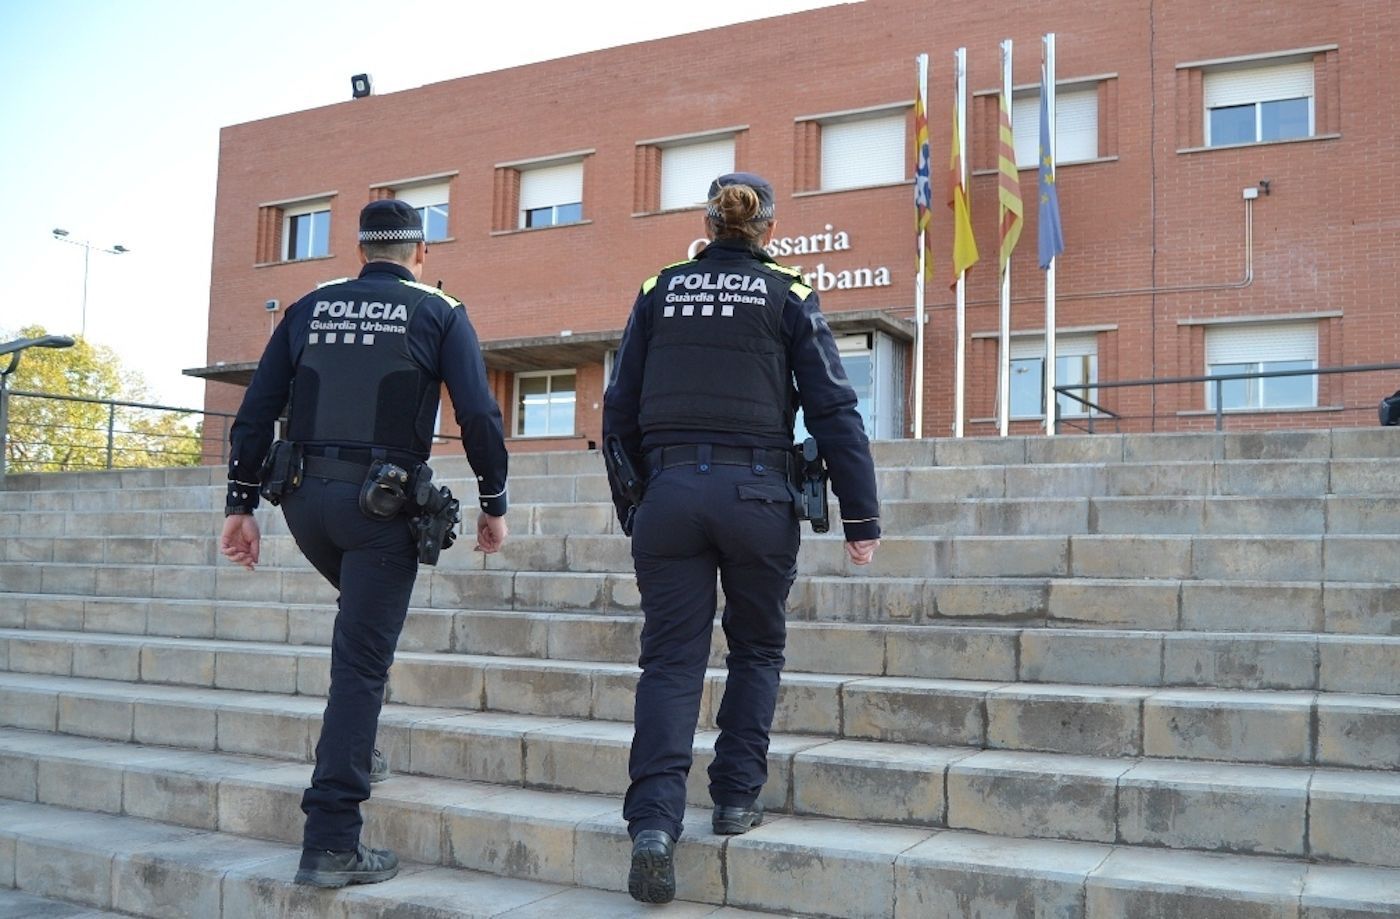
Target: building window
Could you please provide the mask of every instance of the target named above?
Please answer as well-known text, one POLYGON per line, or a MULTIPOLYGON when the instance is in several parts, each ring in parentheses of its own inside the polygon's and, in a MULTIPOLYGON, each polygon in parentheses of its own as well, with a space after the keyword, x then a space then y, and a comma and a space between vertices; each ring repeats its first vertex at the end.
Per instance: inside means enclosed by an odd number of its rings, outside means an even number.
POLYGON ((575 434, 576 371, 547 371, 543 372, 521 373, 516 375, 516 400, 515 436, 524 437, 565 436, 575 434))
MULTIPOLYGON (((1055 156, 1057 165, 1097 159, 1101 154, 1099 148, 1099 87, 1095 84, 1068 87, 1056 85, 1055 156)), ((1039 148, 1040 90, 1014 94, 1012 118, 1016 163, 1019 168, 1032 168, 1038 166, 1039 148)))
POLYGON ((425 231, 425 240, 429 243, 449 238, 448 226, 449 206, 449 183, 441 182, 393 189, 394 197, 407 203, 418 211, 425 231))
POLYGON ((902 109, 899 113, 820 122, 820 190, 827 191, 907 182, 906 147, 906 116, 902 109))
POLYGON ((1314 65, 1312 60, 1243 68, 1236 68, 1207 71, 1203 76, 1206 146, 1219 146, 1279 141, 1313 136, 1314 65))
POLYGON ((583 162, 572 162, 524 169, 520 169, 518 228, 539 228, 582 221, 583 162))
POLYGON ((329 256, 330 211, 328 202, 321 201, 283 209, 283 238, 282 257, 284 261, 291 261, 329 256))
MULTIPOLYGON (((872 439, 894 439, 902 436, 905 386, 903 356, 906 347, 879 331, 836 335, 835 339, 845 373, 857 396, 857 410, 861 416, 866 434, 872 439)), ((809 435, 800 409, 794 423, 796 440, 800 441, 809 435)))
MULTIPOLYGON (((1217 375, 1289 370, 1317 369, 1317 322, 1253 323, 1206 329, 1206 374, 1217 375)), ((1257 410, 1313 407, 1317 405, 1317 376, 1308 375, 1233 380, 1204 384, 1207 410, 1216 409, 1215 392, 1219 385, 1221 406, 1225 410, 1257 410)))
MULTIPOLYGON (((1093 413, 1080 399, 1097 403, 1097 391, 1093 384, 1097 382, 1097 336, 1056 336, 1056 386, 1074 387, 1073 393, 1079 400, 1061 393, 1057 398, 1059 417, 1083 417, 1093 413)), ((1017 336, 1011 341, 1009 398, 1011 418, 1043 418, 1045 414, 1044 371, 1045 340, 1043 334, 1031 336, 1017 336)))
POLYGON ((660 147, 660 191, 659 206, 661 210, 668 210, 695 207, 705 204, 710 183, 718 176, 735 171, 735 140, 734 136, 660 147))

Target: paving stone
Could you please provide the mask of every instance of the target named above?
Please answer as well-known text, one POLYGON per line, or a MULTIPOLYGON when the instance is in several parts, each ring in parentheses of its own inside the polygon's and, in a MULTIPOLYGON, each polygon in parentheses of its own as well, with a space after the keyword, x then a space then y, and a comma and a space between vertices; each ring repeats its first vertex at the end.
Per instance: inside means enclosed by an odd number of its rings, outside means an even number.
POLYGON ((72 672, 72 645, 60 639, 47 638, 13 637, 9 641, 9 668, 19 672, 40 674, 67 675, 72 672))
POLYGON ((86 678, 134 682, 140 679, 140 646, 135 644, 104 644, 75 643, 73 647, 73 675, 86 678))
POLYGON ((211 602, 199 601, 151 600, 147 614, 147 634, 158 636, 193 638, 214 637, 215 606, 211 602))
POLYGON ((1374 919, 1400 915, 1400 871, 1362 867, 1327 865, 1312 865, 1308 868, 1301 904, 1300 919, 1374 919))
POLYGON ((303 836, 304 816, 300 809, 301 796, 310 783, 312 767, 309 763, 269 768, 245 775, 225 777, 218 785, 218 827, 221 832, 273 840, 293 845, 300 846, 303 836))
POLYGON ((1197 497, 1100 497, 1089 499, 1089 532, 1106 535, 1113 534, 1136 535, 1196 534, 1204 529, 1205 499, 1197 497))
MULTIPOLYGON (((986 536, 982 537, 968 537, 952 541, 952 560, 948 570, 949 576, 975 578, 998 577, 1062 577, 1070 574, 1069 553, 1069 539, 1065 537, 986 536)), ((941 571, 929 570, 927 576, 937 576, 941 571)), ((901 573, 918 574, 917 570, 901 573)))
POLYGON ((1400 694, 1400 638, 1360 636, 1320 636, 1318 640, 1319 656, 1319 688, 1331 692, 1378 693, 1400 694))
POLYGON ((1302 535, 1315 536, 1326 531, 1325 499, 1320 497, 1256 496, 1221 496, 1208 499, 1204 507, 1203 533, 1215 535, 1249 534, 1254 535, 1302 535))
POLYGON ((1252 581, 1321 580, 1323 576, 1322 541, 1319 537, 1294 537, 1274 536, 1266 537, 1201 536, 1193 539, 1193 556, 1190 576, 1198 579, 1243 580, 1252 581))
POLYGON ((1012 621, 1042 618, 1046 615, 1048 587, 1044 582, 1018 583, 1011 581, 992 581, 979 583, 942 582, 934 585, 937 616, 950 619, 1012 621))
POLYGON ((549 720, 484 712, 418 722, 411 728, 411 770, 418 773, 477 781, 486 781, 514 785, 525 781, 524 736, 527 731, 552 724, 549 720))
POLYGON ((59 696, 58 711, 58 730, 62 733, 68 733, 82 736, 124 741, 132 739, 133 725, 133 701, 128 698, 103 698, 82 693, 64 693, 59 696))
POLYGON ((1169 496, 1193 497, 1212 494, 1214 474, 1210 465, 1194 462, 1116 463, 1105 468, 1103 489, 1093 494, 1130 497, 1169 496))
POLYGON ((1050 629, 1026 629, 1020 633, 1020 679, 1038 682, 1073 682, 1109 685, 1157 686, 1162 682, 1162 632, 1063 631, 1050 629))
POLYGON ((1293 496, 1320 495, 1329 493, 1329 462, 1320 460, 1259 460, 1255 461, 1229 461, 1216 463, 1216 495, 1286 495, 1293 496))
POLYGON ((1048 592, 1048 616, 1052 625, 1075 627, 1162 629, 1171 630, 1179 627, 1181 583, 1177 581, 1103 579, 1094 581, 1084 580, 1057 580, 1051 582, 1048 592))
POLYGON ((1086 877, 1103 862, 1111 850, 1103 845, 989 837, 972 833, 951 831, 938 833, 902 853, 895 862, 895 919, 927 919, 931 917, 973 916, 985 919, 1018 919, 1022 917, 1084 917, 1084 887, 1086 877))
POLYGON ((1127 843, 1257 854, 1302 855, 1307 853, 1310 772, 1303 770, 1165 762, 1143 762, 1132 767, 1119 780, 1119 840, 1127 843))
POLYGON ((1225 459, 1232 460, 1328 459, 1331 455, 1332 445, 1330 430, 1308 431, 1227 432, 1223 434, 1225 459))
MULTIPOLYGON (((1008 681, 1016 679, 1017 659, 1017 640, 1022 631, 1011 628, 987 628, 960 626, 955 628, 927 627, 903 629, 884 633, 885 672, 889 675, 939 679, 962 679, 1008 681)), ((830 669, 836 669, 841 657, 838 642, 846 636, 844 631, 832 633, 828 638, 830 669)), ((868 652, 859 659, 866 667, 875 665, 874 655, 868 652)), ((795 629, 789 631, 790 648, 795 629)), ((861 668, 847 672, 867 672, 861 668)), ((867 671, 879 674, 880 670, 867 671)))
POLYGON ((925 744, 982 746, 986 737, 985 697, 1001 684, 991 682, 882 679, 846 683, 842 690, 844 713, 844 735, 849 738, 925 744))
POLYGON ((1322 588, 1316 583, 1246 582, 1186 581, 1181 584, 1181 629, 1202 631, 1247 631, 1252 632, 1321 631, 1323 626, 1322 588))
MULTIPOLYGON (((1372 494, 1363 496, 1343 495, 1330 495, 1325 498, 1326 516, 1325 532, 1330 535, 1337 534, 1389 534, 1400 533, 1400 497, 1372 494)), ((1311 532, 1324 532, 1321 527, 1311 532)))
POLYGON ((1086 915, 1100 919, 1143 919, 1147 917, 1209 917, 1213 919, 1296 919, 1307 866, 1303 863, 1262 859, 1249 859, 1220 855, 1125 848, 1113 850, 1104 863, 1090 874, 1086 887, 1086 915))
POLYGON ((194 686, 214 686, 216 655, 214 651, 190 645, 152 642, 141 647, 141 667, 142 679, 147 682, 166 683, 194 686))
POLYGON ((1356 767, 1371 769, 1394 769, 1400 761, 1400 699, 1388 697, 1323 693, 1317 699, 1317 762, 1322 765, 1356 767))
POLYGON ((6 726, 45 731, 57 731, 58 717, 58 695, 56 691, 46 691, 36 688, 12 688, 0 686, 0 723, 6 726))
POLYGON ((294 653, 268 648, 245 651, 226 647, 215 652, 215 670, 214 685, 220 688, 249 690, 291 694, 297 691, 297 658, 294 653))
POLYGON ((217 710, 217 749, 226 752, 269 755, 301 761, 309 761, 314 745, 309 717, 288 712, 271 711, 228 705, 217 710))
POLYGON ((138 699, 133 701, 133 738, 136 742, 208 750, 213 750, 217 742, 217 713, 214 707, 217 703, 201 700, 150 700, 138 699))
POLYGON ((532 787, 562 789, 586 793, 621 794, 626 791, 627 762, 633 737, 633 725, 611 722, 570 722, 528 730, 522 735, 525 783, 532 787))
POLYGON ((1219 691, 1200 689, 1180 689, 1162 691, 1145 700, 1143 715, 1144 755, 1156 757, 1215 760, 1285 765, 1307 764, 1312 758, 1311 714, 1315 695, 1299 692, 1255 693, 1219 691))
MULTIPOLYGON (((591 672, 562 666, 513 660, 510 664, 487 664, 484 670, 485 708, 498 711, 548 714, 563 717, 587 718, 591 713, 591 672)), ((437 699, 428 704, 442 704, 443 700, 437 699)))
POLYGON ((617 803, 609 799, 576 794, 554 793, 550 794, 547 814, 541 812, 541 792, 502 791, 479 803, 449 804, 444 811, 444 839, 450 864, 507 876, 571 884, 575 877, 574 830, 582 821, 617 812, 617 803))
POLYGON ((1310 636, 1274 636, 1233 633, 1219 634, 1182 633, 1165 635, 1164 683, 1168 685, 1189 685, 1244 689, 1317 689, 1317 638, 1310 636))
POLYGON ((1121 578, 1137 573, 1157 580, 1190 577, 1192 539, 1185 537, 1163 536, 1075 536, 1069 541, 1073 560, 1073 575, 1078 578, 1121 578))
POLYGON ((1128 770, 1130 763, 1084 757, 985 751, 952 763, 947 773, 948 827, 975 830, 996 835, 1022 837, 1044 835, 1083 841, 1113 842, 1116 834, 1116 789, 1118 777, 1128 770))
POLYGON ((122 798, 122 811, 128 815, 162 821, 169 824, 214 830, 218 822, 218 783, 225 778, 262 772, 276 765, 271 761, 249 757, 151 750, 146 757, 126 763, 118 783, 122 798))
POLYGON ((266 861, 269 857, 268 843, 209 833, 143 848, 139 851, 117 855, 112 864, 113 904, 115 908, 143 916, 171 919, 199 916, 220 916, 222 907, 222 877, 227 870, 266 861))
POLYGON ((987 746, 993 748, 1107 756, 1134 756, 1142 753, 1141 711, 1152 690, 1108 687, 1069 687, 1051 684, 1041 685, 1016 684, 991 690, 986 696, 987 746))
POLYGON ((397 703, 416 705, 438 705, 473 710, 484 707, 484 665, 480 662, 458 658, 440 658, 401 653, 396 658, 389 675, 389 699, 397 703))
POLYGON ((79 631, 83 629, 85 601, 81 598, 45 597, 31 597, 26 599, 23 608, 23 614, 18 621, 6 620, 6 627, 23 627, 36 630, 54 630, 79 631))
MULTIPOLYGON (((603 610, 607 608, 606 581, 604 577, 594 574, 576 574, 564 572, 519 572, 515 575, 513 599, 518 608, 545 611, 603 610)), ((441 601, 435 588, 433 604, 440 607, 493 608, 511 607, 512 596, 508 594, 495 602, 469 603, 453 603, 441 601)))
POLYGON ((1400 776, 1319 770, 1313 776, 1309 791, 1308 832, 1312 855, 1316 858, 1400 868, 1400 776))
POLYGON ((968 749, 850 741, 836 741, 813 746, 796 754, 793 763, 793 806, 796 813, 851 819, 938 826, 945 821, 945 776, 948 766, 972 754, 968 749))

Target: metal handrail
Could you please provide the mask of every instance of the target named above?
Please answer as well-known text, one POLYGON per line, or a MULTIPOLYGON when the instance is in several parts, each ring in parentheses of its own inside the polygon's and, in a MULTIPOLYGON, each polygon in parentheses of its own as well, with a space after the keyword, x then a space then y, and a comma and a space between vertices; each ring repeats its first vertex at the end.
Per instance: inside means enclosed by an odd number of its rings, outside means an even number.
MULTIPOLYGON (((1310 376, 1400 370, 1400 363, 1384 363, 1335 367, 1201 375, 1058 385, 1052 389, 1058 395, 1065 395, 1080 402, 1086 402, 1067 390, 1072 389, 1101 389, 1196 383, 1213 383, 1216 431, 1223 430, 1224 413, 1222 395, 1222 384, 1226 381, 1297 376, 1310 376)), ((1054 433, 1058 433, 1060 421, 1058 410, 1054 422, 1054 433)))

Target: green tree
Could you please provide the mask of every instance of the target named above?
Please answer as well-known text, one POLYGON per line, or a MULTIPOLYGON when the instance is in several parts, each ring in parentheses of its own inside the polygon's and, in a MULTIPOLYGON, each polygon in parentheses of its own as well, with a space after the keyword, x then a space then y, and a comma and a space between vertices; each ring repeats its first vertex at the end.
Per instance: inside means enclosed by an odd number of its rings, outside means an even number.
MULTIPOLYGON (((10 381, 9 427, 6 448, 7 470, 12 472, 77 471, 109 468, 109 432, 111 441, 110 466, 114 468, 143 468, 199 465, 203 416, 128 406, 14 394, 15 390, 54 396, 139 403, 151 403, 148 386, 139 373, 123 367, 117 353, 104 346, 94 346, 80 337, 72 348, 63 349, 36 348, 25 351, 10 381)), ((47 334, 43 326, 22 327, 15 338, 36 338, 47 334)), ((8 366, 9 356, 0 357, 0 369, 8 366)))

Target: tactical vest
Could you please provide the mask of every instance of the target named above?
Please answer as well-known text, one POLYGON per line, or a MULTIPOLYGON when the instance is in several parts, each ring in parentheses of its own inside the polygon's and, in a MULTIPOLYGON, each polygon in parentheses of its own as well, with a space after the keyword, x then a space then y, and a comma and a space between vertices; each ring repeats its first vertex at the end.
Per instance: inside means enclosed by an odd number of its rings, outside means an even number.
POLYGON ((414 314, 429 294, 407 283, 369 285, 352 281, 323 287, 309 304, 312 314, 294 373, 287 439, 300 442, 369 445, 426 456, 440 396, 440 382, 422 371, 409 350, 408 331, 414 314))
POLYGON ((639 422, 643 433, 664 430, 726 431, 791 438, 796 401, 782 333, 782 314, 789 288, 797 280, 795 272, 772 263, 701 259, 667 267, 656 278, 651 301, 651 329, 640 398, 639 422))

